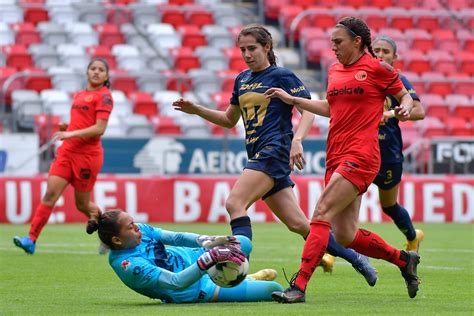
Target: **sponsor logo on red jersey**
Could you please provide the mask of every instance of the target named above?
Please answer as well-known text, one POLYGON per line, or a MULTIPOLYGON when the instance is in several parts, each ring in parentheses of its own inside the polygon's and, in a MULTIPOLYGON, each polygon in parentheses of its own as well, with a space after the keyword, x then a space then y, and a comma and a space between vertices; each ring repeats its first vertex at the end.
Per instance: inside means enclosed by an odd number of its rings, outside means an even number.
POLYGON ((328 92, 328 96, 333 96, 348 95, 357 94, 361 95, 364 93, 364 89, 363 89, 360 87, 355 87, 353 88, 345 86, 343 88, 339 89, 334 88, 328 92))

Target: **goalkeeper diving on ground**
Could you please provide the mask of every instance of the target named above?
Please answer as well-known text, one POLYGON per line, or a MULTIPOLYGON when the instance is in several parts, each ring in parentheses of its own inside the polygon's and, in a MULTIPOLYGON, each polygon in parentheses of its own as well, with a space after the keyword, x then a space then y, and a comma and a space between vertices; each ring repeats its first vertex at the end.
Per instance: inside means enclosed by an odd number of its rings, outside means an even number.
POLYGON ((190 303, 272 301, 271 292, 283 290, 282 285, 272 280, 276 279, 276 271, 269 269, 261 270, 249 276, 238 285, 232 288, 222 288, 213 283, 206 271, 217 263, 229 261, 239 264, 245 261, 251 250, 252 246, 250 240, 244 236, 209 236, 180 232, 174 232, 152 227, 145 224, 136 224, 128 213, 118 210, 113 210, 101 214, 98 227, 98 233, 102 242, 110 247, 109 263, 122 282, 133 290, 148 297, 158 299, 166 303, 190 303))

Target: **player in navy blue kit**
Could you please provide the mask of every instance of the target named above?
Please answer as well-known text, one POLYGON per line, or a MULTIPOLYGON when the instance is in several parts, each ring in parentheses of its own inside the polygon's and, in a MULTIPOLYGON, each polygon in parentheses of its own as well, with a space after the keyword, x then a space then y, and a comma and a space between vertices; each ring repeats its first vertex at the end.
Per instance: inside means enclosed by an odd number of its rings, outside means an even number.
MULTIPOLYGON (((215 124, 229 128, 235 126, 241 117, 245 126, 248 161, 241 175, 232 189, 225 205, 231 220, 232 235, 242 235, 252 239, 251 222, 246 209, 261 197, 273 212, 289 229, 305 238, 309 232, 309 223, 298 203, 292 188, 294 184, 289 177, 294 164, 301 170, 304 166, 301 143, 307 134, 315 115, 304 110, 298 128, 294 136, 291 120, 294 107, 276 99, 270 99, 265 96, 265 91, 272 87, 278 87, 295 97, 310 98, 310 94, 303 83, 290 70, 276 65, 276 59, 274 54, 271 34, 263 26, 251 25, 242 29, 238 37, 238 42, 242 55, 249 69, 242 72, 236 77, 230 104, 225 111, 214 110, 181 98, 173 103, 174 109, 190 114, 195 114, 215 124)), ((338 245, 332 237, 327 252, 342 257, 352 263, 353 267, 363 275, 372 287, 376 281, 376 272, 370 265, 367 258, 338 245)))
MULTIPOLYGON (((422 230, 415 229, 407 210, 397 202, 399 186, 401 180, 404 156, 402 155, 403 144, 401 132, 399 125, 399 120, 395 118, 394 111, 395 107, 399 106, 397 99, 391 95, 388 95, 385 100, 383 117, 379 130, 379 141, 381 157, 381 166, 379 172, 374 181, 379 189, 379 196, 382 208, 385 214, 391 217, 397 226, 407 238, 406 250, 411 251, 418 251, 420 242, 424 239, 424 234, 422 230)), ((397 47, 395 42, 390 37, 382 35, 376 38, 373 45, 374 54, 392 66, 397 56, 397 47)), ((408 119, 413 121, 423 119, 425 114, 419 98, 411 84, 406 77, 400 74, 400 78, 407 91, 409 92, 413 100, 413 108, 408 119)))
POLYGON ((109 263, 122 282, 134 291, 151 298, 159 299, 166 303, 194 303, 244 301, 271 301, 271 292, 277 290, 282 290, 281 284, 270 280, 276 276, 266 278, 261 273, 263 269, 252 276, 258 275, 267 281, 246 279, 234 288, 221 288, 212 282, 206 271, 218 262, 230 261, 241 264, 252 249, 250 241, 245 236, 209 236, 190 233, 179 233, 155 228, 145 224, 136 224, 128 213, 118 210, 105 212, 99 216, 98 233, 102 242, 110 247, 109 263))

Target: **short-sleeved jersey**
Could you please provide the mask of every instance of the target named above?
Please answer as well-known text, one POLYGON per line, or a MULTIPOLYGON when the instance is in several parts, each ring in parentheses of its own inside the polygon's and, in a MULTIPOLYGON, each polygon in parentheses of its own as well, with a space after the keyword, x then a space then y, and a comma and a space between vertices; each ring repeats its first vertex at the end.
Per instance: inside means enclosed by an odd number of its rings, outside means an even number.
MULTIPOLYGON (((395 118, 390 118, 385 124, 381 124, 379 128, 379 143, 381 155, 381 163, 399 163, 403 162, 403 156, 402 152, 403 148, 403 144, 401 132, 399 125, 399 120, 395 118)), ((401 74, 399 74, 401 80, 413 100, 420 101, 419 97, 411 84, 406 77, 401 74)), ((385 100, 384 107, 384 111, 391 110, 400 105, 397 99, 393 95, 388 95, 385 100)))
POLYGON ((175 273, 183 270, 196 263, 198 258, 205 250, 201 248, 175 247, 165 247, 161 240, 162 230, 145 224, 138 224, 142 235, 141 243, 134 248, 123 250, 111 250, 109 257, 109 262, 115 272, 119 277, 128 287, 141 294, 153 298, 161 299, 166 302, 180 303, 187 302, 209 301, 216 289, 216 285, 210 281, 209 275, 205 274, 199 280, 184 290, 179 290, 163 289, 158 286, 158 280, 160 275, 163 270, 167 270, 175 273))
MULTIPOLYGON (((113 107, 113 100, 110 92, 108 88, 104 86, 100 90, 92 91, 82 90, 74 95, 71 110, 70 122, 67 131, 72 131, 87 128, 94 125, 98 119, 108 120, 108 119, 113 107)), ((65 140, 61 146, 61 150, 66 150, 72 152, 84 154, 97 155, 102 154, 102 147, 100 141, 100 136, 95 136, 97 137, 77 138, 77 137, 65 140)))
POLYGON ((380 164, 380 153, 378 141, 378 130, 383 111, 384 100, 387 94, 397 94, 403 87, 397 72, 389 65, 373 57, 366 53, 354 64, 346 66, 336 62, 329 68, 327 97, 330 107, 330 121, 327 145, 327 157, 326 163, 328 169, 348 159, 376 172, 380 164))
POLYGON ((289 70, 285 68, 275 66, 271 66, 259 72, 254 72, 247 70, 240 73, 235 80, 234 87, 230 103, 235 106, 239 106, 245 126, 246 132, 246 148, 249 159, 265 147, 281 147, 281 150, 274 151, 276 154, 289 157, 293 135, 291 122, 293 106, 285 104, 279 98, 265 98, 264 93, 267 89, 274 87, 281 88, 290 94, 299 97, 310 98, 310 94, 302 82, 289 70))

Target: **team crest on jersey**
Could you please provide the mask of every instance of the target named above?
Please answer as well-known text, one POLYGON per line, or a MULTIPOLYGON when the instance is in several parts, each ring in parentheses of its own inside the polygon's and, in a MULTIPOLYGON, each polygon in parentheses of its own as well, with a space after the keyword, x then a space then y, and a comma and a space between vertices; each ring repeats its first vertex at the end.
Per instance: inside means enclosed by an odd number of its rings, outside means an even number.
POLYGON ((93 101, 93 95, 88 95, 84 97, 84 101, 86 102, 90 102, 93 101))
POLYGON ((367 78, 367 72, 362 70, 360 71, 358 71, 355 75, 355 79, 358 81, 365 81, 367 78))
POLYGON ((126 271, 131 265, 130 261, 128 260, 123 260, 121 263, 121 267, 123 271, 126 271))

